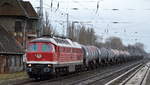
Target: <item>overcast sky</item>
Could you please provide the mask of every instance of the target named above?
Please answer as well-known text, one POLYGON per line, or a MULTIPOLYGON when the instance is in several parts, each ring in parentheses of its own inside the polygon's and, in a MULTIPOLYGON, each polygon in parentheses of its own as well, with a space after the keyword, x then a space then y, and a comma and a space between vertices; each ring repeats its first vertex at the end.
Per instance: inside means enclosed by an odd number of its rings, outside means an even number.
MULTIPOLYGON (((150 30, 150 0, 58 0, 53 0, 53 5, 51 9, 51 4, 52 0, 43 0, 44 2, 44 11, 48 11, 48 12, 50 15, 50 19, 53 24, 55 24, 54 26, 57 30, 61 30, 59 34, 63 33, 63 25, 65 29, 66 23, 66 13, 69 13, 69 19, 70 21, 74 21, 83 22, 86 26, 93 27, 94 27, 97 35, 102 36, 105 38, 111 36, 117 36, 122 38, 123 42, 125 45, 129 44, 133 44, 137 42, 140 42, 145 44, 145 48, 149 53, 150 51, 150 34, 149 36, 150 30), (97 12, 97 5, 98 1, 99 1, 99 8, 97 12), (59 3, 59 9, 57 10, 56 11, 57 7, 58 3, 59 3), (78 10, 73 10, 75 8, 78 10), (107 32, 105 31, 108 30, 107 32), (62 14, 63 12, 63 16, 62 14)), ((41 0, 24 0, 26 1, 30 1, 36 9, 39 5, 39 1, 41 0)))

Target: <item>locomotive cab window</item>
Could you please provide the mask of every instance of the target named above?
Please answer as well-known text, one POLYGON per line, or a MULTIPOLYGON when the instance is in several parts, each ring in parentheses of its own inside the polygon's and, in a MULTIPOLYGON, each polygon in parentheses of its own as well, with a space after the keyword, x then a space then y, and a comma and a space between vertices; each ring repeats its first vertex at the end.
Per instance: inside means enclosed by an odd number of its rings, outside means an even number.
POLYGON ((52 46, 48 44, 43 44, 42 47, 42 52, 48 52, 52 51, 52 46))
POLYGON ((34 52, 38 51, 38 45, 36 44, 30 44, 28 48, 28 51, 33 51, 34 52))

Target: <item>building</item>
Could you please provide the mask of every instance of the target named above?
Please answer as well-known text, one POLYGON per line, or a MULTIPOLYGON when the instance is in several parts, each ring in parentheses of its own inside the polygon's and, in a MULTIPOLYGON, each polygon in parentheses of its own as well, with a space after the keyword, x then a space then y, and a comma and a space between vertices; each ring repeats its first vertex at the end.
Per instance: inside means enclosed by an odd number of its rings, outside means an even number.
POLYGON ((36 37, 36 32, 38 21, 38 16, 36 12, 32 6, 30 2, 26 1, 18 0, 0 0, 0 25, 6 28, 7 31, 13 34, 19 43, 21 43, 21 45, 25 46, 26 44, 25 42, 29 39, 27 38, 36 37))
POLYGON ((26 42, 30 39, 34 37, 36 37, 37 28, 38 20, 38 15, 34 9, 30 2, 21 0, 0 0, 0 73, 10 73, 20 71, 24 70, 23 69, 23 57, 24 51, 23 51, 25 47, 26 46, 26 42), (23 47, 24 45, 24 48, 23 47))
POLYGON ((11 73, 21 71, 23 70, 23 56, 24 52, 21 45, 19 45, 21 44, 17 42, 15 38, 12 34, 13 33, 8 32, 4 27, 0 25, 0 73, 11 73))

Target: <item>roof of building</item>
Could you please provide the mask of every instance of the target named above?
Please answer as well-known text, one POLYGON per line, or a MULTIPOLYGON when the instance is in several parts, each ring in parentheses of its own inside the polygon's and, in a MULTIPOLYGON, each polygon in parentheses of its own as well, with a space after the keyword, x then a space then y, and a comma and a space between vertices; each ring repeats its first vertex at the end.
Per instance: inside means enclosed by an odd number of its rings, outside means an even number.
POLYGON ((0 40, 0 54, 23 54, 24 52, 21 46, 15 39, 12 35, 12 34, 5 30, 5 28, 0 25, 0 37, 1 35, 0 40))
POLYGON ((38 16, 36 12, 32 6, 30 2, 26 1, 18 0, 0 0, 0 16, 18 16, 31 18, 36 19, 38 19, 38 16))
POLYGON ((23 7, 27 13, 29 18, 38 18, 38 16, 36 12, 33 7, 29 1, 25 1, 23 2, 24 1, 21 2, 23 7))

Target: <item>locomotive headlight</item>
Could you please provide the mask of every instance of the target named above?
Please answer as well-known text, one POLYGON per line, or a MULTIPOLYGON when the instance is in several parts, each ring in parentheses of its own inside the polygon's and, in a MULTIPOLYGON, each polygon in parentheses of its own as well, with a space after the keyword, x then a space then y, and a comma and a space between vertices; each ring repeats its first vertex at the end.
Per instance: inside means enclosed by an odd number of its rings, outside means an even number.
POLYGON ((31 67, 33 65, 29 64, 28 63, 28 67, 31 67))
POLYGON ((51 67, 53 65, 48 64, 48 67, 51 67))

